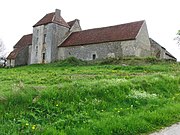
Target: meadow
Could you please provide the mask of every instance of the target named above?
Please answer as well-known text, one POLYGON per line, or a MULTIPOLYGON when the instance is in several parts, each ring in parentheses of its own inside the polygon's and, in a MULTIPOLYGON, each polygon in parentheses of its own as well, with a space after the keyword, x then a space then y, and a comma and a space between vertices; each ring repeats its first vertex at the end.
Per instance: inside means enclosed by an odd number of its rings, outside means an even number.
POLYGON ((166 62, 157 61, 153 59, 149 59, 145 61, 141 59, 133 60, 126 60, 126 62, 121 60, 113 61, 110 60, 94 64, 88 64, 85 62, 72 59, 68 60, 49 64, 33 65, 6 69, 0 68, 0 134, 3 135, 33 135, 49 134, 58 135, 131 135, 148 134, 164 127, 180 121, 180 63, 166 62))

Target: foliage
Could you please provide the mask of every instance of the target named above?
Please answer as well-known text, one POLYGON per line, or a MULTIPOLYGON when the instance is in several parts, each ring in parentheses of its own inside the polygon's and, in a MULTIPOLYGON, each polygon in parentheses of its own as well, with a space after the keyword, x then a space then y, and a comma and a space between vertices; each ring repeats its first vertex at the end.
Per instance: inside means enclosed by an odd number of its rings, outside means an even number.
POLYGON ((70 57, 66 59, 65 60, 59 61, 55 63, 53 63, 55 67, 56 66, 80 66, 85 65, 88 63, 85 61, 81 60, 74 57, 70 57))
MULTIPOLYGON (((147 134, 170 124, 180 121, 180 77, 178 76, 180 72, 180 65, 177 63, 163 63, 143 65, 136 65, 130 66, 128 65, 124 66, 116 64, 117 65, 98 65, 80 66, 76 65, 79 61, 75 62, 74 65, 69 64, 73 58, 69 60, 45 65, 33 65, 9 69, 0 69, 0 135, 23 134, 41 134, 80 135, 85 134, 89 135, 93 134, 106 135, 117 135, 122 134, 130 135, 147 134)), ((150 60, 154 62, 154 58, 149 58, 150 60)))
POLYGON ((180 31, 179 29, 176 35, 177 35, 175 38, 176 41, 177 39, 177 44, 180 45, 180 31))

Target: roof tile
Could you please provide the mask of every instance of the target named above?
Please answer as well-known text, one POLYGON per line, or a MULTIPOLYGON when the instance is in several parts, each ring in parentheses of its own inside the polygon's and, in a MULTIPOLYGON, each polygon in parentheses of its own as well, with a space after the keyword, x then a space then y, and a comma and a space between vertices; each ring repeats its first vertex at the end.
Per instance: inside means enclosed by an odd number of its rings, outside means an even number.
POLYGON ((106 42, 123 41, 127 40, 131 40, 135 39, 140 29, 144 22, 145 21, 138 21, 136 22, 135 22, 124 24, 113 26, 106 27, 100 28, 91 29, 77 32, 72 33, 59 47, 63 47, 74 46, 90 44, 106 42))
POLYGON ((33 44, 32 43, 32 34, 27 34, 29 35, 24 35, 16 44, 14 47, 14 50, 8 55, 7 59, 15 59, 18 53, 23 49, 29 45, 33 44))
POLYGON ((55 23, 69 28, 69 26, 64 19, 60 16, 60 19, 55 18, 55 12, 47 14, 43 17, 43 18, 36 23, 33 27, 36 27, 41 25, 45 25, 49 23, 55 23))

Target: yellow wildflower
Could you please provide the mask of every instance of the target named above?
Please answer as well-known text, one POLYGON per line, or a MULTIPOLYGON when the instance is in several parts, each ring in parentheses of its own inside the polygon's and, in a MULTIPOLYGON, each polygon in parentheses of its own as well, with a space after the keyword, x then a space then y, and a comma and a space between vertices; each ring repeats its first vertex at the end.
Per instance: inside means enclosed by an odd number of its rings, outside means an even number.
POLYGON ((32 130, 34 130, 36 126, 37 125, 33 125, 32 128, 32 130))

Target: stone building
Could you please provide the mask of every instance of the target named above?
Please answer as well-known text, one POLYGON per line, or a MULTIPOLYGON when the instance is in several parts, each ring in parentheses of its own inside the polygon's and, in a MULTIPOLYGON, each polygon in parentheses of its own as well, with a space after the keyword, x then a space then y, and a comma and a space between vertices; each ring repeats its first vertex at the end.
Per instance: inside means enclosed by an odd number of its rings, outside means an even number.
POLYGON ((24 35, 16 44, 13 48, 13 51, 8 55, 7 60, 7 66, 11 66, 12 67, 17 66, 30 64, 30 57, 29 57, 30 55, 29 46, 33 45, 32 44, 32 34, 28 34, 30 35, 24 35))
POLYGON ((150 38, 151 48, 151 55, 154 56, 159 59, 165 59, 177 61, 178 60, 163 47, 155 41, 154 40, 150 38))
POLYGON ((58 60, 62 60, 72 56, 82 60, 86 60, 103 59, 109 57, 114 57, 112 58, 120 57, 133 56, 140 57, 155 56, 162 59, 170 59, 177 60, 171 54, 166 51, 163 52, 162 47, 153 40, 149 38, 147 27, 145 21, 140 21, 134 22, 118 25, 106 27, 84 30, 81 29, 80 22, 78 19, 72 20, 74 21, 67 22, 62 18, 60 10, 56 9, 55 12, 47 14, 34 25, 32 34, 23 36, 18 43, 14 46, 14 50, 11 52, 7 58, 8 66, 12 66, 32 64, 37 63, 49 63, 58 60))

